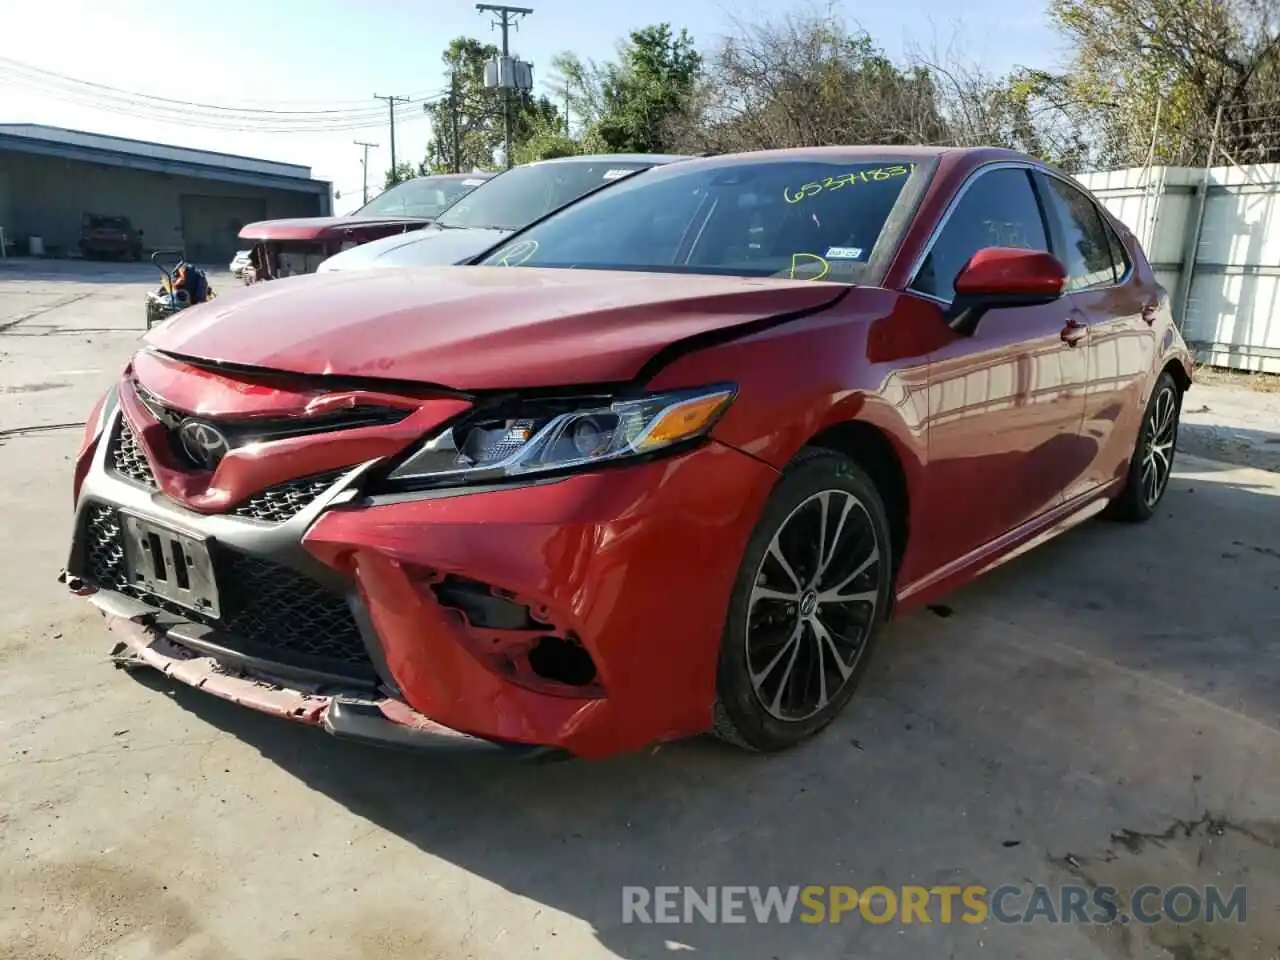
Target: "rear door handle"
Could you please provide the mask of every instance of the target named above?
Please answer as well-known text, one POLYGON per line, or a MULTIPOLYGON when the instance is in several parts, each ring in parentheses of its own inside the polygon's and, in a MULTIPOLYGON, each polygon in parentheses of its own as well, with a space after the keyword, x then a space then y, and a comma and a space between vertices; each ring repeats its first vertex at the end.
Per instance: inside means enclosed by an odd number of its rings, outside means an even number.
POLYGON ((1060 332, 1061 340, 1069 346, 1073 347, 1077 346, 1087 337, 1089 330, 1088 326, 1071 316, 1060 332))
POLYGON ((1142 318, 1149 326, 1154 324, 1157 314, 1159 304, 1155 302, 1145 304, 1142 310, 1142 318))

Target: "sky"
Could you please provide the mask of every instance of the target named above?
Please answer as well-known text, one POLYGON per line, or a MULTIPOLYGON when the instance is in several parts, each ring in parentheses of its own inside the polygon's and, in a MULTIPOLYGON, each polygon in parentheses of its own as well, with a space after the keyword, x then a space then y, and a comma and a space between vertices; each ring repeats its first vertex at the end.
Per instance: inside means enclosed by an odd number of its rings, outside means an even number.
MULTIPOLYGON (((303 110, 377 110, 374 94, 422 97, 439 95, 447 83, 440 53, 459 34, 499 43, 499 35, 470 0, 233 0, 175 5, 169 0, 52 0, 0 0, 0 56, 32 67, 136 93, 219 106, 303 110)), ((317 133, 205 128, 105 110, 99 101, 71 103, 47 83, 14 83, 8 70, 0 72, 0 123, 38 123, 307 165, 340 193, 334 212, 346 212, 359 204, 362 172, 358 139, 379 144, 369 151, 370 193, 375 194, 391 161, 386 111, 368 116, 368 128, 317 133)), ((894 57, 912 48, 954 50, 964 60, 1001 73, 1017 65, 1053 67, 1063 55, 1043 13, 1043 0, 995 0, 963 5, 946 0, 832 2, 846 21, 861 25, 894 57)), ((733 30, 734 20, 751 22, 816 9, 812 0, 646 0, 636 3, 602 3, 583 0, 507 0, 534 10, 512 34, 512 51, 533 64, 535 87, 544 92, 551 56, 566 49, 596 61, 612 60, 618 41, 633 29, 664 21, 687 29, 702 48, 733 30)), ((431 132, 419 101, 397 107, 397 160, 421 161, 431 132)))

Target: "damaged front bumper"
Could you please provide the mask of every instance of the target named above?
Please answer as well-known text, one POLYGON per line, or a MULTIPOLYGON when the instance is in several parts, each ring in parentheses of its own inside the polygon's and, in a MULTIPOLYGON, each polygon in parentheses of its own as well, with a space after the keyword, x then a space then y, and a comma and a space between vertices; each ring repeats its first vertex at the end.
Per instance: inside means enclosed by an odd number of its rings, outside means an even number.
POLYGON ((438 750, 482 754, 503 754, 530 761, 569 758, 569 754, 554 747, 501 742, 468 735, 434 722, 398 700, 358 690, 316 692, 320 690, 241 664, 232 665, 172 640, 166 615, 118 593, 97 590, 64 571, 59 578, 74 593, 90 600, 105 616, 108 628, 118 641, 110 656, 116 666, 123 669, 151 668, 181 683, 245 707, 325 731, 339 738, 375 745, 413 750, 438 750))

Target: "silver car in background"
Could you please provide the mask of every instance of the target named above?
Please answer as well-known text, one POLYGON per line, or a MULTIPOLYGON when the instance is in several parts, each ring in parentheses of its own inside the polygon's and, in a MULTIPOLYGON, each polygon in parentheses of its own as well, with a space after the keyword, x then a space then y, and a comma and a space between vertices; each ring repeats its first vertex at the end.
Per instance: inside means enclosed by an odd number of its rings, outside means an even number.
POLYGON ((433 223, 420 230, 384 237, 338 253, 320 263, 316 272, 327 272, 414 266, 439 266, 465 263, 502 241, 508 235, 593 191, 656 166, 688 158, 681 155, 653 154, 602 154, 551 159, 518 166, 496 176, 471 191, 437 216, 433 223))

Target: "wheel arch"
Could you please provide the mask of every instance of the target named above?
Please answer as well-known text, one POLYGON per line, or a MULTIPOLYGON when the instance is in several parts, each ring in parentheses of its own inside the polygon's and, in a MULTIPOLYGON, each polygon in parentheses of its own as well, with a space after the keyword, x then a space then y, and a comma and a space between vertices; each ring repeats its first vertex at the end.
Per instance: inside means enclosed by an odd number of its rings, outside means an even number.
POLYGON ((1180 394, 1184 395, 1192 386, 1193 381, 1184 364, 1180 358, 1174 357, 1168 360, 1161 369, 1161 373, 1169 373, 1177 386, 1180 394))
POLYGON ((868 472, 883 500, 890 527, 894 582, 901 567, 910 531, 910 511, 909 488, 904 464, 888 432, 865 420, 846 420, 825 427, 808 439, 801 449, 823 448, 847 456, 868 472))

